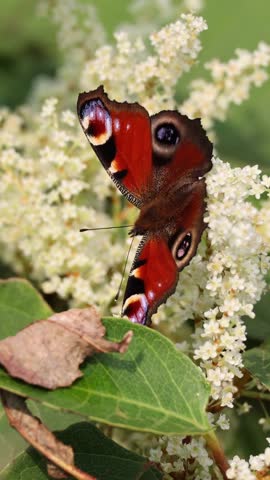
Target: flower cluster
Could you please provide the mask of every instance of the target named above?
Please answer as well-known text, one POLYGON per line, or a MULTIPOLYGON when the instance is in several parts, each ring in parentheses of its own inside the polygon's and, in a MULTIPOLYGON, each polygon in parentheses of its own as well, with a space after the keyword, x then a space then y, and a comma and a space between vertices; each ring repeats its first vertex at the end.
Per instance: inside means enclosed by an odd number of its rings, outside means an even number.
POLYGON ((190 480, 211 480, 212 476, 211 474, 213 462, 206 449, 205 440, 202 438, 193 438, 187 441, 187 439, 179 437, 162 437, 158 439, 156 446, 150 449, 149 457, 151 461, 161 465, 162 470, 165 474, 164 479, 168 480, 173 478, 170 474, 174 472, 185 472, 185 479, 190 480))
MULTIPOLYGON (((226 473, 228 479, 233 480, 255 480, 259 478, 263 479, 269 478, 270 460, 270 447, 268 446, 263 453, 256 456, 251 455, 248 461, 239 458, 239 456, 235 456, 230 462, 230 467, 226 473)), ((270 438, 267 438, 268 444, 270 443, 270 438)))
POLYGON ((115 34, 116 46, 104 45, 96 51, 95 58, 87 62, 81 76, 81 89, 88 89, 102 83, 113 98, 122 101, 127 99, 138 101, 146 107, 151 114, 166 108, 175 108, 174 96, 176 83, 184 72, 188 71, 195 62, 201 47, 201 43, 198 35, 207 28, 206 22, 200 17, 196 17, 191 14, 182 14, 179 20, 164 27, 159 31, 150 35, 150 40, 153 50, 152 55, 148 54, 145 44, 139 36, 134 42, 126 32, 119 32, 115 34))
POLYGON ((175 331, 187 319, 193 318, 197 324, 192 344, 185 342, 185 349, 199 361, 212 388, 212 398, 223 406, 233 407, 233 396, 237 389, 233 383, 234 379, 242 376, 241 370, 243 366, 241 353, 245 349, 246 329, 241 317, 245 315, 254 318, 253 307, 263 295, 266 284, 264 278, 269 268, 269 259, 267 255, 270 249, 269 232, 263 233, 269 214, 268 207, 258 210, 248 201, 253 196, 258 199, 265 191, 269 191, 269 180, 267 176, 260 177, 260 170, 256 167, 234 168, 218 159, 214 159, 214 167, 207 177, 208 203, 208 213, 205 219, 208 224, 207 242, 201 244, 196 256, 181 274, 176 293, 158 313, 154 318, 156 323, 160 323, 170 313, 170 328, 175 331))
POLYGON ((212 396, 214 400, 220 400, 222 405, 232 406, 233 395, 237 389, 233 384, 233 378, 242 376, 241 369, 243 367, 241 353, 245 348, 246 333, 244 324, 240 316, 247 315, 254 318, 253 305, 260 299, 265 287, 264 277, 269 267, 269 260, 267 256, 270 246, 259 232, 259 228, 264 220, 262 214, 258 215, 258 211, 247 199, 254 195, 257 199, 267 189, 264 183, 260 178, 260 172, 257 166, 233 169, 228 165, 216 159, 212 173, 208 176, 207 185, 209 194, 208 213, 206 220, 209 225, 208 237, 210 244, 210 254, 206 268, 207 270, 205 290, 213 302, 212 306, 204 315, 202 326, 196 329, 194 341, 194 358, 200 361, 201 367, 206 371, 206 375, 212 387, 212 396))
POLYGON ((143 37, 147 36, 158 27, 171 22, 180 15, 180 13, 198 13, 204 8, 204 0, 184 0, 175 2, 174 0, 148 0, 147 2, 144 0, 132 0, 134 1, 129 3, 128 8, 132 19, 127 23, 120 24, 118 30, 124 31, 128 32, 129 36, 135 39, 139 35, 143 37))
MULTIPOLYGON (((202 437, 193 438, 176 436, 170 437, 164 436, 159 438, 151 437, 147 443, 151 444, 148 455, 150 460, 160 465, 165 474, 164 478, 168 480, 172 479, 174 472, 181 473, 183 472, 186 480, 211 480, 213 477, 213 461, 209 454, 205 439, 202 437)), ((223 430, 229 430, 229 424, 225 414, 216 415, 209 413, 208 415, 210 423, 214 426, 215 425, 223 430)), ((141 438, 136 439, 138 444, 141 438)))
POLYGON ((83 234, 79 232, 79 228, 85 226, 91 227, 111 225, 111 220, 105 211, 106 195, 97 203, 93 189, 93 184, 104 189, 102 180, 95 176, 95 169, 98 165, 82 133, 74 114, 68 110, 57 112, 57 98, 51 98, 46 101, 38 115, 31 114, 26 110, 22 116, 10 114, 5 109, 1 113, 0 157, 1 185, 0 216, 1 231, 0 236, 2 259, 11 265, 18 272, 24 274, 39 282, 45 293, 57 293, 60 297, 71 300, 72 304, 81 305, 91 302, 108 307, 117 290, 120 280, 117 263, 119 268, 123 260, 121 238, 117 241, 109 234, 104 233, 97 239, 93 232, 83 234), (32 128, 36 135, 28 136, 32 128), (93 162, 89 162, 92 154, 93 162))
POLYGON ((228 109, 232 103, 238 105, 249 97, 251 86, 260 86, 267 80, 268 76, 264 68, 270 65, 270 46, 262 41, 253 52, 241 49, 236 49, 236 57, 225 63, 217 59, 212 60, 205 65, 205 68, 210 71, 211 77, 211 81, 207 81, 203 79, 196 79, 191 84, 191 90, 189 98, 183 102, 180 108, 182 112, 191 118, 201 117, 204 128, 212 132, 215 120, 225 121, 228 109))

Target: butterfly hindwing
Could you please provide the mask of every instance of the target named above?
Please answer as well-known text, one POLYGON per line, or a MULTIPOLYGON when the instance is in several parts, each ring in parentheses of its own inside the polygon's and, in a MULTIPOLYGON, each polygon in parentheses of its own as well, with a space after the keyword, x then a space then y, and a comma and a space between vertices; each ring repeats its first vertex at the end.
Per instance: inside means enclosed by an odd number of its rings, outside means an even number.
POLYGON ((204 178, 195 183, 188 202, 181 215, 170 234, 159 236, 145 237, 138 249, 128 280, 123 303, 123 314, 128 316, 131 321, 144 324, 149 324, 152 314, 156 312, 159 305, 165 302, 168 297, 174 292, 177 284, 179 272, 187 265, 195 254, 203 231, 205 227, 203 220, 203 216, 205 209, 205 196, 206 190, 204 178))
POLYGON ((146 324, 159 305, 167 296, 174 292, 176 286, 178 275, 176 266, 167 243, 164 239, 156 238, 145 238, 139 247, 128 280, 123 303, 123 314, 128 316, 130 320, 136 323, 146 324), (156 258, 162 258, 162 262, 158 262, 156 258))

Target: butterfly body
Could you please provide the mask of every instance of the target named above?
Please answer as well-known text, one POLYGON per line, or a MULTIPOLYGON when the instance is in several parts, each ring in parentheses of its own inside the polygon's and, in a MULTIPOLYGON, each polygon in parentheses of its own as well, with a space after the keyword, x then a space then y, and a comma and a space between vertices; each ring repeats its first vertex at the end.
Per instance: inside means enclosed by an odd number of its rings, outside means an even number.
POLYGON ((83 129, 96 154, 116 185, 129 201, 141 209, 130 235, 143 235, 134 260, 124 296, 123 313, 129 317, 131 321, 139 323, 150 323, 151 316, 157 309, 175 290, 179 273, 190 261, 196 252, 205 225, 203 221, 205 206, 206 189, 204 175, 211 167, 212 145, 207 138, 199 120, 191 120, 176 111, 163 111, 151 117, 143 107, 138 104, 120 103, 110 100, 101 87, 94 91, 80 94, 78 100, 78 114, 83 129))
POLYGON ((143 205, 140 211, 139 217, 136 221, 133 229, 134 235, 143 235, 147 233, 162 236, 171 235, 174 231, 174 227, 181 217, 182 212, 190 200, 192 191, 195 187, 195 182, 191 184, 180 184, 172 185, 170 189, 162 189, 152 198, 143 199, 143 205))

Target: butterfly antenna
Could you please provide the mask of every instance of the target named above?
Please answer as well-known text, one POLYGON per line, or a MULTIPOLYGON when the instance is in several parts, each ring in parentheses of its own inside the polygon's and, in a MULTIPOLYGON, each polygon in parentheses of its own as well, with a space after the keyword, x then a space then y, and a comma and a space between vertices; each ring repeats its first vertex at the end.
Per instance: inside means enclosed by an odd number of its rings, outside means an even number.
POLYGON ((128 251, 125 261, 124 267, 123 268, 122 275, 119 287, 116 295, 114 299, 115 302, 118 301, 119 296, 121 291, 123 281, 125 273, 128 260, 129 256, 133 243, 135 237, 133 235, 128 251))
POLYGON ((129 228, 134 226, 132 225, 120 225, 118 226, 103 227, 89 228, 81 228, 79 231, 81 232, 90 231, 105 230, 112 229, 125 228, 129 228))

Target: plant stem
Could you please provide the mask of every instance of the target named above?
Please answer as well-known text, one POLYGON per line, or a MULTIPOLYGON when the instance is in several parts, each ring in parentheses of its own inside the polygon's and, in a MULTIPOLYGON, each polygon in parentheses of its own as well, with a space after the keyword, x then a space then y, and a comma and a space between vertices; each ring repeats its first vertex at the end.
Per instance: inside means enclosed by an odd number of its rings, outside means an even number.
POLYGON ((219 442, 218 438, 217 437, 213 431, 209 432, 211 433, 206 434, 204 438, 205 438, 207 446, 210 451, 212 456, 222 475, 224 480, 228 480, 227 477, 226 472, 229 468, 229 464, 222 447, 219 442))
POLYGON ((266 393, 257 391, 253 391, 243 390, 241 393, 241 397, 251 398, 263 400, 267 400, 270 401, 270 393, 266 393))

